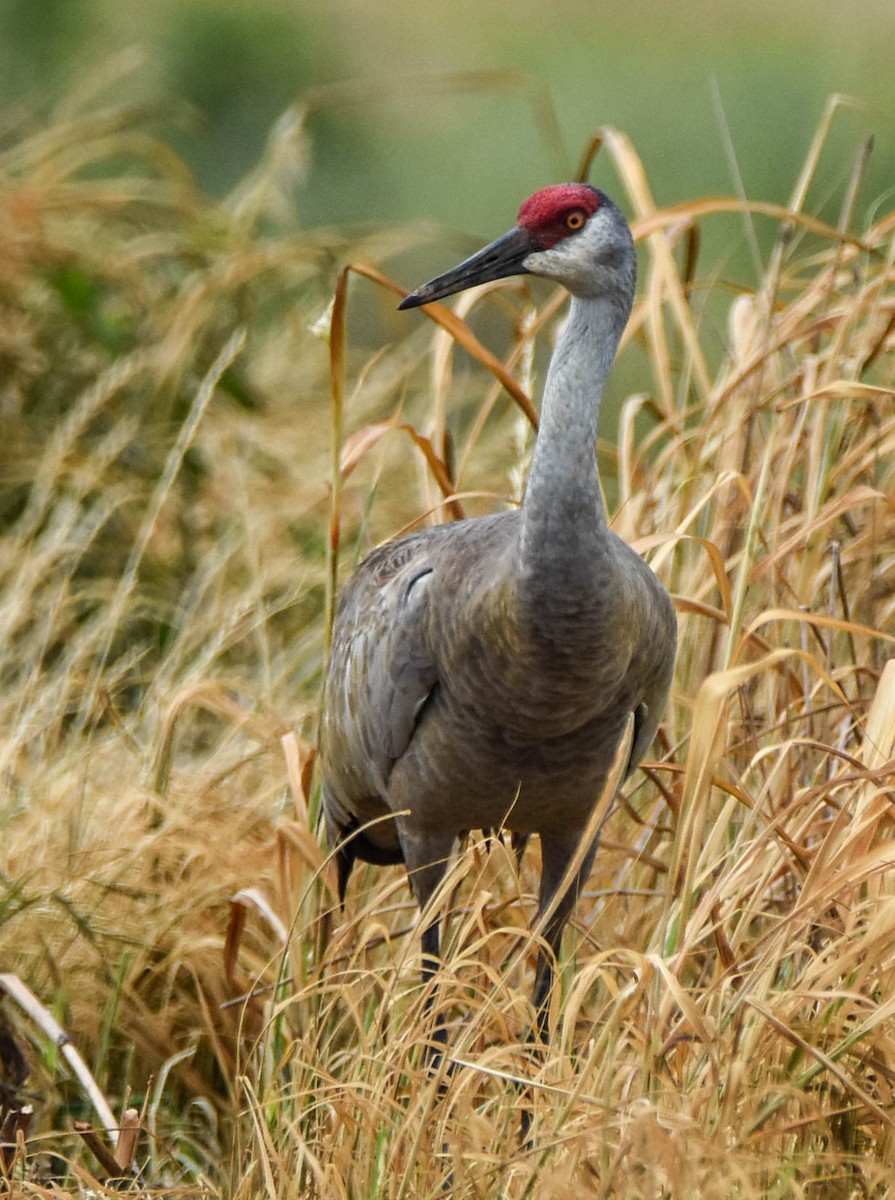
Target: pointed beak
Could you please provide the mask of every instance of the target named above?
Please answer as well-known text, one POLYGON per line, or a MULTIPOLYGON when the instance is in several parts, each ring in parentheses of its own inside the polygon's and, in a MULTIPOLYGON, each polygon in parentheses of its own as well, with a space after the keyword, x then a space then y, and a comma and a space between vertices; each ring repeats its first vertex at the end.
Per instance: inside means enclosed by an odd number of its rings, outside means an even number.
POLYGON ((402 310, 414 308, 448 296, 476 285, 511 276, 529 273, 523 265, 525 258, 538 248, 528 231, 521 226, 517 226, 473 255, 451 270, 437 277, 409 294, 397 307, 402 310))

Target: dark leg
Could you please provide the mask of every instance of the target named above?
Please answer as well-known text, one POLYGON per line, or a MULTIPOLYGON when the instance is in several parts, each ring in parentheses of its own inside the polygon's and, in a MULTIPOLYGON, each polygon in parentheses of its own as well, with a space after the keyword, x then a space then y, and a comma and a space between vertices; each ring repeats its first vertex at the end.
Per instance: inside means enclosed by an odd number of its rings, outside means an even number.
MULTIPOLYGON (((422 953, 422 980, 425 987, 437 973, 440 963, 440 936, 439 923, 436 919, 425 929, 421 937, 422 953)), ((443 1012, 438 1012, 430 1036, 425 1045, 423 1057, 424 1065, 433 1073, 439 1068, 447 1038, 447 1030, 443 1012)), ((425 1008, 427 1015, 431 1012, 435 999, 435 989, 434 984, 426 997, 425 1008)))
POLYGON ((533 995, 533 1002, 536 1009, 538 1038, 546 1044, 549 1040, 549 1002, 554 979, 554 964, 559 958, 563 931, 591 869, 598 845, 597 837, 587 849, 575 873, 560 893, 568 869, 579 848, 576 843, 541 835, 542 871, 536 928, 539 928, 548 948, 539 950, 533 995), (540 929, 544 915, 549 912, 545 925, 540 929))
MULTIPOLYGON (((527 1039, 529 1044, 545 1047, 549 1044, 549 1013, 551 996, 555 975, 554 964, 559 961, 563 931, 592 866, 599 841, 597 837, 584 854, 580 864, 564 891, 559 892, 568 868, 579 848, 576 843, 541 835, 542 871, 537 918, 535 924, 548 946, 539 948, 532 1002, 536 1011, 536 1023, 529 1031, 527 1039), (550 914, 541 930, 542 917, 552 909, 550 914), (555 905, 553 900, 560 893, 555 905)), ((524 1104, 520 1120, 520 1138, 523 1145, 530 1148, 531 1108, 524 1104)))
MULTIPOLYGON (((423 840, 399 823, 399 833, 409 880, 421 912, 425 912, 426 908, 445 876, 454 840, 423 840)), ((421 938, 422 958, 422 980, 424 985, 430 985, 440 966, 440 932, 439 921, 437 917, 424 928, 421 938)), ((424 1063, 433 1074, 439 1068, 448 1036, 443 1013, 438 1013, 424 1050, 424 1063)), ((437 999, 434 985, 429 988, 425 1003, 426 1014, 430 1013, 437 999)))
MULTIPOLYGON (((421 913, 425 913, 428 905, 444 879, 454 842, 454 838, 426 839, 416 834, 399 819, 398 831, 410 883, 421 913)), ((421 973, 423 985, 427 988, 425 1012, 428 1018, 436 1002, 436 990, 433 980, 441 963, 439 919, 435 917, 423 930, 421 937, 422 961, 421 973)), ((447 1028, 443 1011, 439 1011, 433 1023, 429 1020, 430 1030, 423 1049, 422 1063, 431 1077, 437 1075, 441 1067, 447 1041, 447 1028)), ((451 1064, 448 1064, 447 1074, 437 1081, 437 1095, 439 1099, 446 1093, 451 1064)), ((442 1191, 449 1192, 453 1189, 453 1174, 449 1169, 442 1183, 442 1191)), ((446 1161, 450 1162, 450 1148, 446 1144, 441 1147, 446 1161)))

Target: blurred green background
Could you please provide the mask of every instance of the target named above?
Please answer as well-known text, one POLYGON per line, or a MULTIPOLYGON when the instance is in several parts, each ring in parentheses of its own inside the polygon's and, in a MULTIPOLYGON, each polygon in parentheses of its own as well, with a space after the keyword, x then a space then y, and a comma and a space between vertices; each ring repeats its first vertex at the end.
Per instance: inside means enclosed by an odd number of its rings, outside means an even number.
MULTIPOLYGON (((42 118, 78 89, 96 85, 107 101, 129 99, 174 101, 164 129, 210 193, 224 194, 256 163, 275 118, 296 98, 307 94, 314 101, 309 162, 295 186, 299 223, 390 222, 425 216, 485 237, 506 227, 521 197, 574 168, 589 135, 603 124, 613 124, 632 136, 660 204, 734 189, 728 135, 749 197, 786 201, 830 93, 854 95, 861 107, 837 117, 834 135, 809 197, 808 209, 834 219, 859 145, 872 132, 876 142, 856 222, 895 180, 895 1, 884 0, 629 0, 614 4, 583 0, 223 0, 2 0, 0 7, 0 89, 6 134, 34 114, 42 118), (537 104, 547 96, 554 104, 564 147, 539 121, 537 104), (487 82, 442 73, 508 72, 487 82)), ((591 178, 613 190, 611 172, 601 160, 591 178)))

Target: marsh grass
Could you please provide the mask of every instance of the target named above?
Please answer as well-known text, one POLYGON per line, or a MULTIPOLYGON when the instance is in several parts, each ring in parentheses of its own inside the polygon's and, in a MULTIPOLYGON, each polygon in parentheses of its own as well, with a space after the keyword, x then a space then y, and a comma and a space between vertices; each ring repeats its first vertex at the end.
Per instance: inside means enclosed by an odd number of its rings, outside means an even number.
MULTIPOLYGON (((646 555, 676 598, 682 636, 674 693, 650 761, 606 819, 602 850, 568 938, 550 1052, 542 1061, 518 1044, 528 1022, 537 849, 517 872, 505 847, 473 838, 437 900, 452 910, 438 1001, 449 1019, 453 1072, 434 1080, 420 1066, 426 1030, 414 907, 399 871, 359 870, 342 913, 318 829, 312 752, 317 694, 334 586, 368 545, 415 523, 515 502, 532 440, 530 407, 562 297, 514 282, 399 320, 381 261, 403 241, 398 233, 278 232, 284 197, 305 163, 300 110, 280 121, 260 168, 226 203, 210 204, 139 111, 69 111, 45 129, 9 138, 0 157, 0 357, 3 363, 0 756, 3 783, 0 942, 4 970, 22 978, 79 1047, 116 1115, 136 1106, 144 1134, 135 1154, 147 1194, 350 1198, 471 1197, 888 1197, 895 1162, 895 854, 892 837, 895 754, 895 463, 893 213, 860 204, 860 155, 835 229, 813 218, 811 184, 837 104, 826 113, 788 207, 711 197, 659 210, 633 146, 611 129, 593 143, 621 181, 641 249, 641 287, 618 367, 640 373, 637 393, 618 400, 618 437, 599 446, 614 527, 646 555), (756 286, 699 273, 700 228, 721 221, 738 238, 744 214, 780 231, 756 286), (533 1150, 518 1146, 519 1079, 533 1088, 533 1150), (376 315, 376 345, 353 332, 360 313, 376 315)), ((3 1168, 22 1195, 104 1188, 74 1118, 101 1123, 40 1024, 6 999, 3 1109, 33 1105, 29 1139, 3 1152, 3 1168), (26 1059, 28 1082, 16 1078, 13 1044, 26 1059)))

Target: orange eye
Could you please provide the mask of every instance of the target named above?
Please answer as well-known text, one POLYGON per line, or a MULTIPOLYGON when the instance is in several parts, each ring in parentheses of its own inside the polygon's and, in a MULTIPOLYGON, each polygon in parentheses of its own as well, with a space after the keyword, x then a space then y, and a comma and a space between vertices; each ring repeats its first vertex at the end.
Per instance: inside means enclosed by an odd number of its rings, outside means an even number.
POLYGON ((580 209, 574 209, 567 214, 564 219, 564 223, 567 229, 574 231, 580 230, 586 222, 586 214, 580 209))

